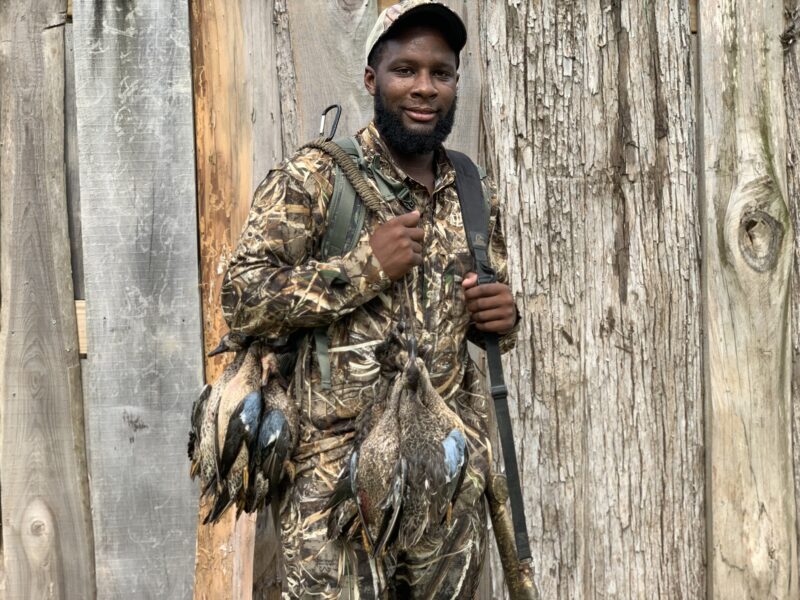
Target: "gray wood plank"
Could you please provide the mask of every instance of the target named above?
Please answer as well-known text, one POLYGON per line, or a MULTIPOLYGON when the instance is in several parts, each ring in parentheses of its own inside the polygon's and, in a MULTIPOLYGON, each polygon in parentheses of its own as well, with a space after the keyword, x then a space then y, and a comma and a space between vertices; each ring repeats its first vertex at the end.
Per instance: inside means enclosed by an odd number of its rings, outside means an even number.
POLYGON ((350 135, 368 123, 372 115, 372 99, 366 91, 363 84, 364 60, 363 56, 366 37, 374 24, 378 14, 376 0, 361 2, 338 0, 323 3, 316 0, 293 0, 287 3, 292 56, 297 85, 296 95, 297 109, 297 139, 299 143, 318 137, 320 114, 325 107, 333 103, 341 104, 343 110, 337 135, 350 135))
POLYGON ((460 54, 458 93, 458 105, 455 124, 452 132, 445 144, 446 146, 466 153, 475 161, 480 161, 479 152, 481 129, 480 125, 481 115, 482 81, 480 57, 479 4, 465 0, 445 0, 446 4, 460 15, 467 28, 467 44, 460 54))
POLYGON ((3 419, 2 472, 3 540, 6 572, 5 593, 6 600, 37 598, 94 598, 94 573, 91 520, 83 440, 82 397, 68 235, 64 162, 64 0, 37 0, 27 3, 0 3, 0 126, 1 270, 0 353, 3 368, 0 377, 3 419))
POLYGON ((74 3, 74 32, 83 245, 87 305, 88 365, 86 377, 87 435, 95 522, 98 596, 102 598, 189 598, 192 588, 197 490, 189 479, 186 443, 190 405, 202 382, 202 345, 199 307, 192 109, 187 2, 179 0, 120 0, 101 2, 82 0, 74 3))

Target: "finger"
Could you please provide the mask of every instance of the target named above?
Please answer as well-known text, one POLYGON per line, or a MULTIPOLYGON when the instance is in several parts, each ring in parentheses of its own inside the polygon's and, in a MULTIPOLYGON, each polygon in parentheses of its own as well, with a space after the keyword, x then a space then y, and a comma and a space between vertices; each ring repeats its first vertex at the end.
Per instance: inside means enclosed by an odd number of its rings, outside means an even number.
POLYGON ((413 241, 411 241, 409 246, 413 253, 417 254, 421 254, 422 250, 422 245, 413 241))
POLYGON ((409 237, 413 240, 420 243, 424 240, 424 230, 420 228, 413 227, 409 227, 406 231, 409 237))
POLYGON ((462 281, 462 286, 465 290, 474 287, 477 283, 477 274, 473 272, 467 273, 462 281))
POLYGON ((500 283, 485 283, 481 285, 477 285, 466 290, 464 290, 464 297, 467 301, 476 299, 477 298, 489 298, 493 296, 504 296, 508 298, 512 298, 510 290, 507 285, 500 283))
POLYGON ((475 323, 479 323, 486 324, 495 321, 509 322, 512 318, 513 312, 504 307, 492 309, 471 313, 472 319, 475 323))
POLYGON ((505 321, 490 321, 492 322, 479 323, 475 323, 475 327, 478 331, 496 333, 502 335, 509 333, 513 328, 513 322, 505 321))
POLYGON ((487 310, 491 310, 501 308, 505 308, 510 311, 513 309, 513 302, 511 298, 506 296, 500 296, 482 297, 469 300, 466 303, 467 308, 471 313, 475 313, 487 310))
POLYGON ((406 227, 414 227, 419 222, 420 218, 420 212, 416 210, 403 214, 396 217, 392 220, 397 222, 406 227))

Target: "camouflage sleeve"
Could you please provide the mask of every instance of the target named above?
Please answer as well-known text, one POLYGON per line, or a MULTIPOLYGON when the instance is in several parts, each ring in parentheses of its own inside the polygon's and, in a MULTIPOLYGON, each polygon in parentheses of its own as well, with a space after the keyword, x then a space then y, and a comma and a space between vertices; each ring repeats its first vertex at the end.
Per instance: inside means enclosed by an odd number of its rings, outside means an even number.
MULTIPOLYGON (((495 184, 487 177, 483 179, 484 192, 490 199, 489 246, 489 254, 490 262, 496 273, 497 281, 509 285, 508 273, 507 248, 502 225, 502 209, 500 205, 495 184)), ((517 320, 512 330, 500 337, 499 343, 502 354, 508 351, 515 346, 517 335, 520 325, 519 312, 517 308, 517 320)), ((467 332, 467 339, 479 346, 483 347, 482 333, 472 326, 467 332)))
POLYGON ((332 192, 333 167, 329 159, 317 151, 305 151, 273 170, 256 190, 248 219, 223 281, 221 295, 223 315, 232 331, 272 338, 286 336, 296 329, 327 325, 375 296, 389 285, 372 253, 366 235, 348 254, 323 261, 316 258, 325 227, 328 202, 332 192))

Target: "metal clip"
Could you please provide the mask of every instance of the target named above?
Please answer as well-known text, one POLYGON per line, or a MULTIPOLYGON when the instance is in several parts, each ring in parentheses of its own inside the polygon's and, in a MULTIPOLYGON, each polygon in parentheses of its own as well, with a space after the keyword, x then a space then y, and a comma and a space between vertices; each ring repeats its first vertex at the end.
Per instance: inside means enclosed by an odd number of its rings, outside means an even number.
POLYGON ((331 141, 335 134, 341 114, 342 110, 341 106, 337 104, 332 104, 324 109, 321 115, 319 135, 324 136, 325 132, 326 116, 332 109, 336 109, 336 113, 333 122, 329 135, 325 137, 325 141, 331 141))

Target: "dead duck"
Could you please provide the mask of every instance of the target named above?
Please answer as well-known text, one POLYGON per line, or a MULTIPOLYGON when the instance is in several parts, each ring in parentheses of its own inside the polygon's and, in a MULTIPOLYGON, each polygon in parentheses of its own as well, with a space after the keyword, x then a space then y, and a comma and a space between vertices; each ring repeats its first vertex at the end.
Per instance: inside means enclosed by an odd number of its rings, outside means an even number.
POLYGON ((249 480, 249 461, 261 416, 262 404, 260 386, 262 378, 261 363, 262 344, 253 341, 245 352, 239 352, 220 380, 213 386, 219 390, 219 400, 217 404, 216 419, 212 417, 213 431, 209 432, 216 462, 214 475, 216 494, 216 502, 203 523, 214 523, 231 504, 243 502, 249 480), (234 372, 230 378, 224 377, 229 370, 234 372))
POLYGON ((278 488, 287 472, 291 478, 293 469, 290 460, 291 453, 298 439, 299 433, 299 413, 296 403, 287 392, 287 383, 284 375, 286 371, 285 362, 293 360, 284 353, 266 352, 262 358, 262 370, 261 395, 263 403, 262 417, 251 455, 249 480, 251 485, 247 491, 244 508, 248 513, 270 503, 276 524, 279 498, 278 488))
POLYGON ((213 357, 220 354, 230 352, 239 352, 247 348, 252 343, 255 338, 251 336, 240 333, 230 331, 224 335, 217 346, 206 355, 209 357, 213 357))
POLYGON ((399 407, 400 452, 407 464, 407 473, 403 501, 403 512, 397 535, 397 546, 402 549, 413 547, 429 531, 449 518, 463 481, 469 459, 464 425, 459 416, 446 404, 433 387, 423 360, 413 355, 402 376, 404 392, 399 407))
POLYGON ((196 476, 200 465, 200 460, 195 460, 196 450, 199 444, 199 440, 207 405, 212 389, 211 385, 206 384, 203 388, 199 396, 194 402, 192 408, 191 426, 189 434, 188 451, 188 455, 191 462, 190 469, 190 475, 193 480, 196 476))
MULTIPOLYGON (((341 536, 351 538, 360 534, 365 547, 375 556, 381 555, 393 538, 401 510, 406 471, 405 461, 400 457, 399 424, 398 414, 402 385, 400 377, 395 377, 394 381, 385 380, 375 399, 362 413, 356 423, 357 434, 351 454, 340 474, 326 508, 330 510, 328 521, 328 535, 331 540, 341 536)), ((396 370, 385 360, 391 357, 394 362, 396 355, 389 347, 397 342, 399 338, 390 335, 385 344, 375 352, 385 374, 396 374, 396 370)))

